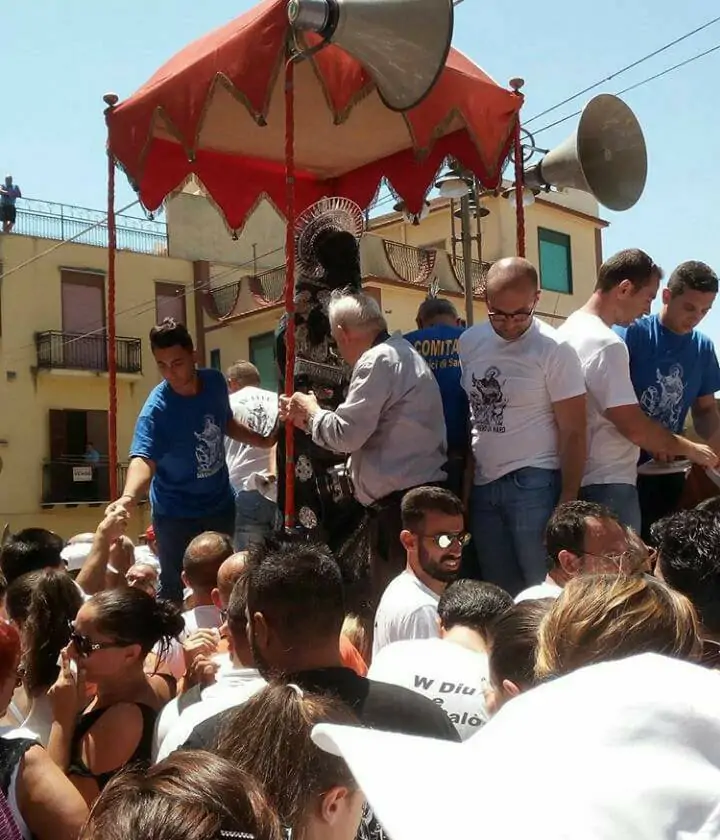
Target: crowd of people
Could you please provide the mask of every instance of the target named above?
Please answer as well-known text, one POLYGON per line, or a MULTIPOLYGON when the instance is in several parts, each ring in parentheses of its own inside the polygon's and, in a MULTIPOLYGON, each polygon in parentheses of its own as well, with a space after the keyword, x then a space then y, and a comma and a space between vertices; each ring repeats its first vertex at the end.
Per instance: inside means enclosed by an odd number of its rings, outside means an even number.
MULTIPOLYGON (((197 367, 192 339, 184 325, 166 320, 149 337, 161 378, 138 417, 124 493, 109 505, 95 532, 65 540, 38 527, 7 535, 0 553, 4 618, 0 623, 0 706, 6 723, 0 742, 0 835, 15 840, 108 840, 131 837, 166 840, 384 840, 453 836, 720 837, 720 507, 714 478, 720 450, 720 371, 712 342, 696 329, 718 292, 718 278, 704 263, 685 263, 670 274, 658 315, 648 315, 663 273, 643 251, 624 250, 601 265, 592 298, 557 330, 535 316, 540 294, 535 268, 523 258, 500 259, 487 274, 487 322, 464 329, 450 300, 432 297, 422 303, 413 333, 390 335, 382 310, 361 288, 355 230, 324 227, 315 220, 298 247, 303 275, 296 300, 295 379, 281 397, 263 387, 256 367, 240 360, 225 373, 197 367), (136 547, 128 537, 134 511, 149 496, 153 523, 136 547), (296 522, 284 521, 288 474, 295 475, 296 522), (690 475, 705 481, 703 499, 689 497, 690 475), (690 412, 699 441, 682 434, 690 412), (290 424, 295 445, 291 458, 283 432, 290 424)), ((279 354, 286 348, 288 318, 278 328, 279 354)))
MULTIPOLYGON (((565 500, 552 513, 546 527, 547 579, 515 597, 492 583, 460 577, 464 536, 462 501, 443 486, 421 486, 406 494, 400 507, 405 564, 379 600, 374 629, 347 612, 343 571, 328 547, 301 534, 278 531, 237 553, 229 536, 211 531, 194 537, 183 556, 184 606, 159 598, 153 576, 140 577, 138 567, 158 568, 148 546, 133 547, 116 512, 107 513, 92 540, 65 544, 50 532, 31 528, 8 537, 2 551, 4 621, 0 621, 0 709, 6 716, 0 744, 0 823, 7 838, 183 838, 288 837, 293 833, 315 840, 430 837, 443 819, 454 832, 478 831, 475 797, 482 803, 482 825, 500 826, 499 803, 515 797, 538 804, 564 769, 584 780, 586 795, 575 802, 577 825, 606 826, 585 836, 713 837, 720 761, 717 667, 720 663, 720 513, 717 498, 654 523, 652 550, 608 508, 596 502, 565 500), (436 760, 454 768, 441 815, 435 793, 426 807, 417 798, 417 788, 436 760), (649 808, 640 798, 663 802, 647 834, 649 808), (547 761, 557 773, 541 772, 547 761)), ((540 809, 533 816, 556 830, 568 817, 540 809)), ((517 824, 506 836, 525 836, 530 827, 524 807, 517 824)))

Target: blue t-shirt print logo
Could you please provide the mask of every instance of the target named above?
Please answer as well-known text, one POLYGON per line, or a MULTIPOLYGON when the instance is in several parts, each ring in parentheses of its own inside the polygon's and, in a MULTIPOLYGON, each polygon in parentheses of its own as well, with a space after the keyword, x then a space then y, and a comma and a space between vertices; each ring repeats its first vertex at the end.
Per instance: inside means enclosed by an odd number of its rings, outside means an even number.
POLYGON ((193 433, 196 439, 195 454, 197 470, 196 474, 198 479, 203 479, 211 477, 221 470, 224 463, 224 436, 221 428, 215 421, 214 415, 204 415, 204 425, 202 431, 193 433))
POLYGON ((232 415, 226 382, 219 370, 199 368, 197 373, 202 387, 195 396, 188 397, 175 394, 166 381, 161 383, 149 395, 137 420, 130 456, 145 458, 154 462, 156 467, 150 494, 154 515, 181 518, 193 518, 219 514, 231 507, 233 498, 225 461, 224 435, 228 420, 232 415))
POLYGON ((685 388, 683 367, 679 364, 672 364, 666 376, 662 374, 661 370, 656 369, 656 383, 645 388, 639 396, 639 401, 646 414, 656 419, 667 428, 673 430, 681 430, 685 413, 684 402, 684 394, 685 388))

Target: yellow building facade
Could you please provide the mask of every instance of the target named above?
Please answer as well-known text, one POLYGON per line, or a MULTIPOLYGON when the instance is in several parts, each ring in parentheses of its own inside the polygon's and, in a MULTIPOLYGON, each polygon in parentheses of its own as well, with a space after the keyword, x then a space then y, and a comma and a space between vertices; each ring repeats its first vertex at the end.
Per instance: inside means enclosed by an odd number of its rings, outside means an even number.
MULTIPOLYGON (((19 202, 16 232, 0 237, 0 524, 8 523, 13 531, 34 525, 59 532, 64 537, 95 529, 109 496, 107 410, 107 233, 100 213, 30 201, 19 202)), ((120 217, 116 260, 117 355, 118 360, 118 478, 121 485, 135 419, 149 392, 159 381, 147 338, 152 325, 169 315, 185 321, 195 337, 201 363, 224 368, 238 359, 249 359, 259 366, 265 386, 275 387, 274 331, 282 314, 284 221, 266 202, 259 207, 242 232, 232 237, 213 207, 203 196, 185 192, 168 203, 167 224, 120 217)), ((361 243, 361 264, 365 287, 380 303, 392 331, 414 329, 417 309, 431 287, 464 311, 463 268, 460 242, 453 242, 453 214, 458 205, 437 198, 417 225, 396 211, 373 216, 361 243)), ((601 258, 601 230, 606 226, 589 196, 574 192, 540 197, 526 210, 527 257, 539 267, 543 287, 540 310, 550 323, 557 323, 588 299, 601 258)), ((481 286, 488 264, 515 251, 515 210, 507 199, 493 195, 482 200, 489 214, 473 225, 474 316, 476 322, 487 317, 481 286)), ((148 524, 146 508, 132 525, 136 535, 148 524)), ((455 220, 454 239, 459 237, 459 222, 455 220)))
MULTIPOLYGON (((0 406, 0 520, 14 531, 31 526, 50 528, 65 537, 95 529, 109 496, 107 412, 108 408, 107 354, 105 332, 107 313, 107 266, 106 231, 95 228, 75 243, 58 239, 64 231, 67 238, 92 224, 92 214, 79 214, 76 208, 61 208, 67 216, 59 218, 60 207, 25 201, 18 209, 17 233, 0 236, 0 406)), ((157 225, 151 230, 124 228, 121 218, 116 268, 118 439, 118 460, 126 462, 136 415, 158 378, 148 344, 148 334, 160 311, 186 313, 190 324, 194 323, 193 264, 167 257, 163 226, 157 225)), ((141 515, 132 526, 139 532, 145 524, 141 515)))
MULTIPOLYGON (((268 204, 261 204, 252 223, 235 239, 226 231, 221 218, 208 215, 208 203, 199 195, 182 195, 168 209, 171 254, 207 262, 206 282, 209 296, 218 302, 203 309, 206 359, 222 369, 238 359, 250 359, 260 368, 264 384, 272 388, 276 382, 272 334, 282 313, 284 225, 280 216, 268 204), (197 218, 192 207, 198 206, 197 218)), ((464 265, 460 240, 459 203, 438 198, 430 203, 427 214, 416 225, 396 211, 371 217, 361 244, 361 265, 365 288, 371 291, 381 305, 391 331, 415 329, 416 312, 432 286, 439 295, 450 298, 464 317, 464 265)), ((526 255, 540 270, 542 290, 538 313, 551 324, 558 325, 591 295, 602 256, 602 231, 608 224, 599 216, 597 203, 589 196, 576 190, 539 196, 526 210, 526 255)), ((472 224, 473 275, 476 289, 473 305, 474 323, 487 318, 481 282, 490 262, 515 253, 516 222, 515 207, 506 197, 491 195, 481 201, 488 214, 472 224)))

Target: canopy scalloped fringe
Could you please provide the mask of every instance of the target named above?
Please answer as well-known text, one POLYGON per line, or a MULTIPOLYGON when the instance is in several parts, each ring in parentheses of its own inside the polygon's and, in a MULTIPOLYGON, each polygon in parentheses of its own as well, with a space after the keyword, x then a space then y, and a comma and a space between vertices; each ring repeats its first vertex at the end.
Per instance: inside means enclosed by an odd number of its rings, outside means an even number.
MULTIPOLYGON (((162 209, 194 179, 207 199, 218 211, 230 234, 240 234, 248 220, 265 199, 281 217, 285 219, 285 171, 283 165, 270 169, 264 161, 259 172, 252 161, 209 152, 199 152, 195 162, 181 161, 178 155, 180 146, 157 140, 150 164, 155 176, 144 188, 131 177, 122 162, 116 159, 117 166, 127 175, 146 212, 152 213, 162 209), (235 184, 243 184, 238 192, 235 184)), ((430 154, 423 161, 417 161, 410 150, 403 151, 392 160, 378 161, 330 181, 315 180, 307 173, 296 173, 296 197, 298 213, 324 197, 340 195, 354 201, 364 209, 371 207, 384 185, 398 202, 404 202, 410 213, 419 213, 448 157, 458 159, 464 167, 476 173, 483 186, 493 190, 499 185, 508 152, 513 140, 512 133, 506 144, 497 171, 490 173, 483 171, 471 153, 464 156, 456 151, 468 145, 467 137, 447 136, 441 139, 430 154), (384 175, 385 170, 393 172, 395 177, 384 175)))

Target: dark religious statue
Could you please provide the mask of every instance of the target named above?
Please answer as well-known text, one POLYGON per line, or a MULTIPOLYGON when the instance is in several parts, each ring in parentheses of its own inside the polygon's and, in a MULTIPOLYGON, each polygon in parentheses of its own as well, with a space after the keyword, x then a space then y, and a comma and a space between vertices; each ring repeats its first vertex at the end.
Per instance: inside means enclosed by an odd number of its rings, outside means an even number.
MULTIPOLYGON (((295 360, 294 385, 290 392, 313 392, 322 408, 334 410, 342 403, 347 393, 351 369, 343 360, 331 335, 327 309, 331 294, 336 289, 361 290, 359 243, 365 221, 360 208, 345 199, 325 199, 304 212, 296 225, 296 245, 298 276, 295 298, 295 360)), ((312 537, 327 543, 342 565, 347 579, 362 576, 367 556, 363 509, 353 497, 351 484, 345 470, 347 455, 335 453, 316 445, 307 433, 294 428, 295 466, 295 523, 312 537)), ((279 323, 277 335, 277 355, 283 391, 285 382, 287 314, 279 323)), ((281 433, 278 442, 279 507, 284 512, 285 492, 285 436, 281 433)))

